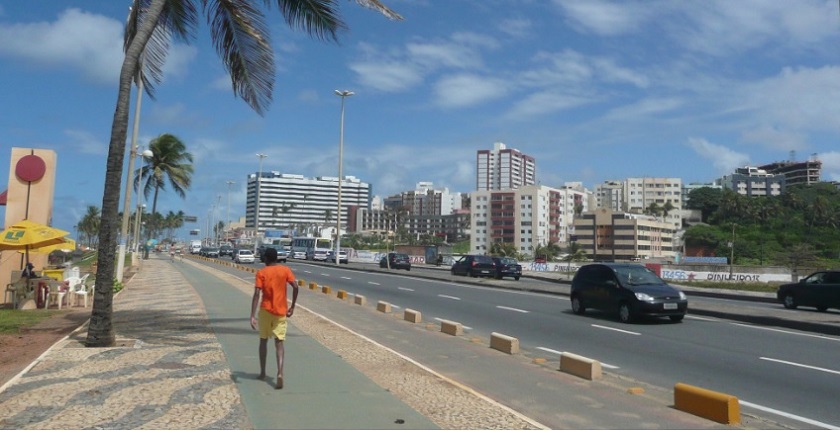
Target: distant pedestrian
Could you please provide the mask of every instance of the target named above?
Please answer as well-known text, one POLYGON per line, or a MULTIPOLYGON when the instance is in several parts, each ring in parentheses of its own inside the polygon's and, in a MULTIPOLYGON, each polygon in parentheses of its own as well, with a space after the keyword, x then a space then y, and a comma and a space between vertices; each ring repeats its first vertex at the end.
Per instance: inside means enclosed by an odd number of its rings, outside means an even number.
POLYGON ((258 379, 266 379, 267 339, 273 336, 275 345, 277 365, 277 377, 275 389, 283 389, 283 375, 284 341, 287 330, 287 323, 286 319, 292 317, 298 294, 298 286, 291 269, 286 266, 277 264, 277 250, 273 248, 267 248, 264 252, 265 267, 256 273, 255 289, 252 301, 251 312, 251 329, 259 329, 259 350, 260 372, 258 379), (287 286, 293 288, 292 302, 289 307, 287 300, 287 286), (259 306, 259 315, 256 314, 259 306))

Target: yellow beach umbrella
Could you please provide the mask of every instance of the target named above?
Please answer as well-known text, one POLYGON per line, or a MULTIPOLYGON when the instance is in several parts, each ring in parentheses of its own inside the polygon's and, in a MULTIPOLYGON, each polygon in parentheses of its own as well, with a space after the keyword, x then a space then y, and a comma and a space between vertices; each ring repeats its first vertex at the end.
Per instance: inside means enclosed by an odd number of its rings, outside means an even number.
POLYGON ((29 262, 28 255, 30 250, 34 249, 63 243, 68 232, 45 225, 27 220, 23 220, 8 227, 0 233, 0 250, 24 250, 26 254, 26 263, 29 262))
MULTIPOLYGON (((68 238, 62 238, 63 242, 55 244, 32 249, 28 250, 32 253, 37 253, 48 254, 57 251, 70 252, 76 249, 76 243, 74 239, 68 238)), ((19 252, 24 252, 23 250, 19 250, 19 252)))

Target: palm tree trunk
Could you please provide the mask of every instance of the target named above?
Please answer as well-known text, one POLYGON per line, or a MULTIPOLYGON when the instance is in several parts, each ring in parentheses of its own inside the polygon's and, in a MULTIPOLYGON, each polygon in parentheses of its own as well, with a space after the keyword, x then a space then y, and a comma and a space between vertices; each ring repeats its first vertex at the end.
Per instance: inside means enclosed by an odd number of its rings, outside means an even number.
POLYGON ((117 104, 112 125, 107 162, 102 207, 102 217, 98 235, 98 262, 93 303, 86 343, 88 347, 106 347, 115 345, 115 333, 113 325, 113 291, 117 237, 119 225, 119 204, 128 125, 128 117, 131 87, 138 64, 138 60, 152 34, 153 30, 164 7, 165 0, 153 0, 135 37, 128 48, 121 68, 117 104))

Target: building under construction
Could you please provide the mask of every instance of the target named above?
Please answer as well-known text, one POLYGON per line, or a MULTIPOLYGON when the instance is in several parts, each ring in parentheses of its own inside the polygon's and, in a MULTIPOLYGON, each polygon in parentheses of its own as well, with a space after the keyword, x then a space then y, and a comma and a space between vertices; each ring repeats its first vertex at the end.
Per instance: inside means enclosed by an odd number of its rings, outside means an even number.
POLYGON ((820 182, 821 172, 821 162, 814 156, 811 160, 799 162, 792 160, 776 162, 760 166, 758 168, 766 171, 771 174, 782 174, 785 178, 786 187, 798 185, 808 185, 820 182))

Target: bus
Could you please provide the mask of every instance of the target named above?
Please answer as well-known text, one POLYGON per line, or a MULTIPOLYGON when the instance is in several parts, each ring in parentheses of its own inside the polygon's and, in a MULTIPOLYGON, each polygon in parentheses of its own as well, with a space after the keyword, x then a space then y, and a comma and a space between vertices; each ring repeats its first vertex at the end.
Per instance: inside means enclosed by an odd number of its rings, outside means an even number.
POLYGON ((296 259, 307 259, 308 256, 313 256, 315 249, 332 250, 332 240, 327 238, 303 237, 294 237, 291 242, 291 248, 289 257, 296 259))

